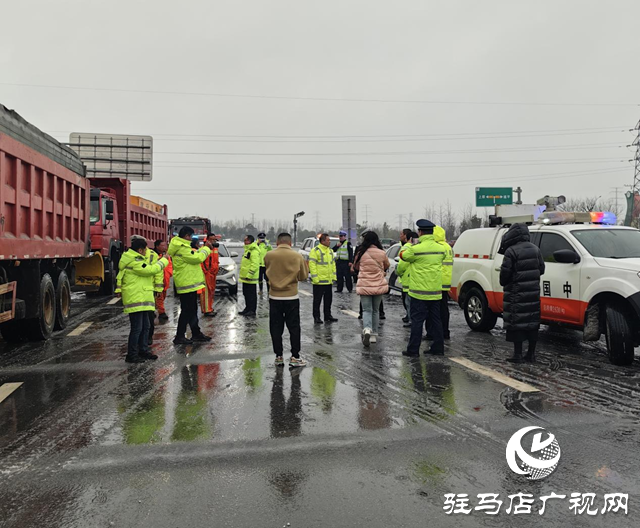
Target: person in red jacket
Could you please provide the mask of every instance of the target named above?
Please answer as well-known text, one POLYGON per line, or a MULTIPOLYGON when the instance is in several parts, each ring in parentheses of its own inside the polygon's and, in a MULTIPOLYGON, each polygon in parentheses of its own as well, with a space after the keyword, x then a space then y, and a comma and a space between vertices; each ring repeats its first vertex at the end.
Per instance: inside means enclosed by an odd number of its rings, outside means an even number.
POLYGON ((157 292, 155 297, 156 309, 159 314, 159 320, 165 321, 169 319, 166 313, 164 304, 167 294, 173 272, 171 258, 166 254, 167 250, 167 243, 163 240, 156 240, 154 244, 154 250, 158 255, 159 258, 166 257, 169 262, 162 272, 164 273, 163 280, 163 292, 157 292))
POLYGON ((201 298, 200 302, 202 311, 205 316, 213 317, 217 314, 213 309, 216 283, 216 279, 219 269, 219 254, 218 249, 219 245, 218 240, 221 238, 210 232, 206 238, 213 241, 213 248, 210 254, 207 258, 201 265, 204 273, 206 286, 201 293, 201 298))

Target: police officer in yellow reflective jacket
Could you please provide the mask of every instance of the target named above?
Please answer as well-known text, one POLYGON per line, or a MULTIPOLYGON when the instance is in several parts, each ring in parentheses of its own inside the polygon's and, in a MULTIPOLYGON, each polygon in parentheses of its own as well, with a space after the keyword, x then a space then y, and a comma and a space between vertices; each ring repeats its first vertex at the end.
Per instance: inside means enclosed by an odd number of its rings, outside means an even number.
POLYGON ((319 244, 309 252, 309 273, 313 286, 313 315, 315 325, 324 323, 320 317, 320 305, 324 297, 324 309, 325 323, 337 322, 337 318, 333 317, 331 313, 332 297, 332 283, 337 280, 335 258, 333 250, 330 247, 330 238, 328 234, 324 233, 319 237, 319 244))
POLYGON ((450 340, 450 335, 449 325, 450 315, 448 306, 449 292, 451 288, 452 273, 453 267, 453 250, 446 240, 446 231, 441 227, 437 225, 434 229, 434 240, 442 246, 445 250, 445 257, 442 264, 442 297, 440 307, 440 312, 443 330, 443 335, 445 340, 450 340))
POLYGON ((341 293, 345 284, 348 291, 351 294, 353 287, 351 272, 351 265, 353 264, 354 254, 352 245, 347 237, 348 235, 346 231, 340 229, 339 234, 339 242, 332 248, 335 254, 337 278, 337 285, 336 292, 341 293))
POLYGON ((258 233, 257 245, 259 252, 260 256, 259 281, 259 291, 262 295, 263 289, 263 280, 265 280, 267 285, 267 291, 269 291, 269 280, 266 275, 266 271, 265 262, 264 258, 267 253, 273 249, 271 245, 267 239, 265 232, 258 233))
POLYGON ((260 271, 261 251, 255 241, 255 238, 251 235, 246 235, 244 242, 244 251, 241 263, 239 278, 243 286, 243 295, 245 299, 245 308, 239 314, 245 316, 255 316, 257 308, 257 287, 260 271))
POLYGON ((422 338, 422 327, 426 319, 428 323, 428 333, 434 338, 429 353, 436 355, 444 355, 444 342, 442 324, 440 318, 440 307, 442 296, 442 266, 446 252, 445 248, 435 240, 434 235, 435 224, 428 220, 422 219, 417 222, 419 242, 401 251, 400 258, 411 265, 408 294, 411 298, 411 333, 407 349, 403 354, 410 356, 417 356, 422 338))
POLYGON ((180 300, 181 309, 174 344, 191 344, 195 341, 201 342, 210 341, 211 337, 204 335, 199 327, 197 314, 198 304, 198 292, 205 287, 205 280, 201 265, 211 253, 211 240, 207 240, 204 247, 197 249, 191 247, 191 242, 194 231, 190 226, 183 226, 177 235, 172 238, 167 252, 172 258, 174 286, 180 300), (187 324, 191 329, 192 334, 190 339, 185 336, 187 324))
POLYGON ((125 313, 129 314, 131 328, 129 334, 127 355, 125 361, 129 363, 140 363, 147 359, 157 359, 157 355, 150 353, 148 347, 149 325, 149 313, 155 312, 154 286, 153 282, 156 274, 160 273, 168 263, 166 258, 158 259, 150 265, 147 255, 147 241, 142 237, 137 236, 131 239, 131 247, 122 257, 119 262, 116 293, 122 296, 122 301, 125 313))
MULTIPOLYGON (((407 328, 411 327, 410 318, 410 308, 411 298, 408 294, 409 290, 410 270, 410 264, 404 260, 400 260, 397 265, 396 270, 396 275, 402 286, 402 298, 406 311, 406 315, 403 319, 403 327, 407 328)), ((412 245, 413 241, 418 239, 418 234, 409 229, 404 229, 400 234, 400 241, 402 245, 401 250, 406 249, 412 245)))

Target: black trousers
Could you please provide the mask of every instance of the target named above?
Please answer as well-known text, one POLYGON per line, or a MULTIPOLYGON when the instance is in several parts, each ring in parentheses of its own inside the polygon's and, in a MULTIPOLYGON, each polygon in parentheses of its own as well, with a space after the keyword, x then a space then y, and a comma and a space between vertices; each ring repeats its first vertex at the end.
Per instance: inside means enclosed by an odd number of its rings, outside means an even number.
POLYGON ((181 310, 177 327, 177 337, 184 337, 186 332, 187 324, 191 329, 192 335, 199 335, 201 332, 198 322, 197 312, 198 308, 198 294, 196 291, 179 295, 181 310))
POLYGON ((146 353, 148 350, 148 332, 149 316, 147 311, 129 313, 130 327, 130 332, 128 340, 128 348, 127 355, 131 357, 135 357, 140 353, 146 353))
POLYGON ((269 281, 267 276, 266 275, 266 268, 265 266, 261 266, 259 270, 259 280, 258 278, 260 292, 261 291, 263 290, 263 278, 266 282, 267 286, 267 291, 269 291, 269 281))
POLYGON ((337 286, 337 292, 342 292, 345 281, 346 282, 347 291, 351 292, 353 288, 352 278, 348 260, 336 260, 337 286))
POLYGON ((286 325, 290 335, 291 353, 293 358, 298 358, 301 346, 300 310, 299 311, 300 304, 298 299, 292 300, 280 300, 270 299, 270 318, 269 323, 270 331, 274 352, 276 356, 283 356, 283 332, 286 325))
POLYGON ((245 311, 248 312, 255 313, 257 309, 257 284, 252 284, 242 283, 242 287, 243 295, 245 299, 245 311))
POLYGON ((324 306, 323 304, 325 318, 331 317, 332 293, 333 292, 331 283, 328 285, 313 285, 313 318, 320 318, 320 306, 324 298, 324 306))
POLYGON ((411 331, 407 351, 412 354, 418 354, 422 338, 422 330, 426 319, 428 327, 428 334, 434 339, 430 350, 433 352, 440 352, 444 351, 444 341, 442 323, 440 319, 441 300, 423 300, 412 298, 410 303, 411 331))
POLYGON ((149 325, 149 330, 148 334, 149 340, 150 342, 153 338, 154 333, 155 329, 155 311, 148 311, 149 325))
POLYGON ((449 338, 450 336, 449 324, 450 318, 450 314, 448 305, 448 301, 449 297, 448 292, 443 291, 443 295, 440 304, 440 317, 442 325, 443 331, 443 338, 449 338))

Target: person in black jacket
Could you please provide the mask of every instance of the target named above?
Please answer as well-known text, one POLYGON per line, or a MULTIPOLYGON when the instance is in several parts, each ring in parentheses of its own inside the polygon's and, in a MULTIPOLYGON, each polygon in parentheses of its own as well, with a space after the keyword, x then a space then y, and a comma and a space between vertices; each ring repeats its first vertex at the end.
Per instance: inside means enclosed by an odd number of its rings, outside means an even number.
POLYGON ((540 277, 544 274, 545 264, 539 248, 530 242, 530 234, 526 224, 513 224, 503 238, 499 253, 505 255, 500 272, 500 283, 504 289, 503 318, 507 342, 514 342, 514 356, 508 360, 517 364, 523 361, 534 362, 537 338, 540 322, 540 277), (528 352, 523 360, 522 353, 524 341, 528 341, 528 352))

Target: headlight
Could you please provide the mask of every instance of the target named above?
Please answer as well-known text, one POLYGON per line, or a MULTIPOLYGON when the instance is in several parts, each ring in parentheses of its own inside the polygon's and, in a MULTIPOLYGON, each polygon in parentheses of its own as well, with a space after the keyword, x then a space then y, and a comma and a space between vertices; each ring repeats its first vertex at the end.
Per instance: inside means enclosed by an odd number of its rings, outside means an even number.
POLYGON ((227 272, 233 272, 236 268, 236 267, 235 263, 233 263, 228 265, 222 266, 222 269, 227 272))

